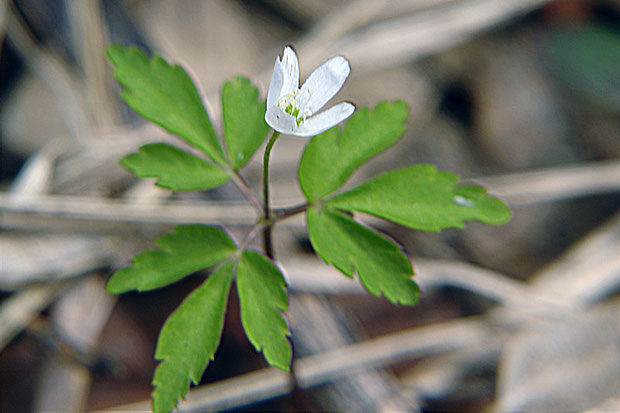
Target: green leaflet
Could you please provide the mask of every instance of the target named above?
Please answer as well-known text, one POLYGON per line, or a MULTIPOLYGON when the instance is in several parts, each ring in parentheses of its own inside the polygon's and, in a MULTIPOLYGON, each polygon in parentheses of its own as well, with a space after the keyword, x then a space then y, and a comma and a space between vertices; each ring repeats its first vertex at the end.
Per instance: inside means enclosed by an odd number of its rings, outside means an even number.
POLYGON ((107 283, 107 291, 113 294, 118 294, 132 290, 144 291, 162 287, 178 280, 196 271, 213 266, 226 259, 236 251, 236 245, 226 232, 216 227, 197 224, 176 227, 173 231, 159 238, 157 242, 161 247, 161 249, 143 251, 134 257, 133 265, 116 271, 107 283))
POLYGON ((121 164, 141 178, 157 177, 156 185, 175 191, 187 191, 208 189, 220 186, 230 179, 230 175, 218 166, 183 150, 165 143, 155 143, 142 146, 137 153, 133 153, 126 156, 121 160, 121 164))
POLYGON ((412 280, 413 270, 410 262, 397 245, 385 237, 361 225, 342 213, 326 209, 309 209, 307 213, 307 220, 308 230, 311 242, 316 252, 326 263, 331 264, 350 278, 356 272, 364 286, 371 294, 377 296, 383 295, 394 304, 413 305, 417 303, 419 291, 417 284, 412 280))
POLYGON ((119 45, 113 45, 107 48, 107 56, 114 69, 114 76, 124 89, 121 93, 122 97, 129 106, 147 119, 182 138, 191 144, 197 147, 219 164, 225 164, 225 159, 222 147, 210 121, 199 94, 194 84, 183 68, 177 65, 170 65, 160 57, 155 55, 150 59, 141 51, 135 47, 126 47, 119 45))
POLYGON ((161 361, 154 374, 153 408, 154 412, 170 412, 177 404, 178 399, 184 397, 188 390, 191 380, 194 385, 198 384, 206 367, 213 358, 220 341, 227 301, 233 276, 234 264, 229 261, 222 265, 217 271, 210 275, 204 283, 192 292, 166 321, 159 335, 155 358, 161 361))
POLYGON ((372 111, 367 108, 359 108, 346 123, 341 131, 336 127, 314 137, 306 147, 301 159, 299 169, 299 180, 301 188, 308 200, 312 202, 321 198, 338 189, 361 164, 393 145, 402 135, 406 129, 405 124, 408 117, 408 107, 402 100, 393 102, 381 102, 372 111))
POLYGON ((290 333, 282 313, 288 309, 288 299, 285 287, 286 283, 279 269, 265 256, 255 251, 245 250, 238 264, 236 281, 240 303, 242 323, 247 336, 257 351, 262 351, 267 363, 288 372, 291 360, 292 353, 288 337, 290 333))
POLYGON ((222 104, 225 138, 233 170, 241 169, 249 160, 264 140, 269 129, 264 119, 266 108, 265 100, 258 100, 259 91, 247 78, 237 77, 236 79, 225 83, 222 92, 222 104))
POLYGON ((383 173, 350 190, 335 196, 325 202, 329 207, 350 211, 358 211, 384 218, 415 229, 435 231, 451 227, 464 228, 464 221, 478 221, 488 224, 497 225, 507 222, 511 216, 511 212, 505 204, 498 199, 487 194, 484 188, 474 185, 457 185, 459 178, 456 174, 445 171, 438 171, 434 165, 420 164, 383 173))

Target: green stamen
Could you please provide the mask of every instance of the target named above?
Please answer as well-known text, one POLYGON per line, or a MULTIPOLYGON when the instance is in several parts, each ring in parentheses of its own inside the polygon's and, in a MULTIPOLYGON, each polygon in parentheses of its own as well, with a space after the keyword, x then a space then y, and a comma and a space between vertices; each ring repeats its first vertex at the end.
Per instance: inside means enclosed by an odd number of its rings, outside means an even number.
POLYGON ((300 93, 298 90, 288 95, 283 98, 283 99, 278 105, 281 109, 284 105, 284 112, 294 117, 295 117, 296 123, 298 127, 304 123, 307 114, 305 110, 303 113, 305 115, 301 116, 302 112, 300 107, 298 106, 296 102, 293 97, 300 93))

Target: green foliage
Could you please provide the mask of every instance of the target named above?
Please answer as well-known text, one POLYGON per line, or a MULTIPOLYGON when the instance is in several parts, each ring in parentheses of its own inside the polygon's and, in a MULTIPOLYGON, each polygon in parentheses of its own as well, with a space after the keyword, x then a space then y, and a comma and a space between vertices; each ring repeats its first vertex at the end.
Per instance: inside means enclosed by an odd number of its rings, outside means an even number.
POLYGON ((288 300, 286 290, 286 282, 280 270, 265 256, 255 251, 245 250, 238 264, 236 281, 240 303, 242 323, 247 336, 257 351, 262 351, 265 358, 270 365, 288 371, 292 355, 290 344, 287 338, 290 334, 285 320, 282 314, 288 307, 288 300))
POLYGON ((192 81, 183 68, 177 65, 170 65, 160 57, 155 55, 150 59, 141 51, 133 46, 129 48, 119 45, 113 45, 107 48, 107 56, 114 68, 114 75, 117 80, 124 88, 121 95, 127 104, 141 115, 199 148, 216 162, 222 164, 226 163, 222 147, 215 132, 196 88, 192 81))
POLYGON ((584 25, 558 26, 551 30, 550 34, 543 44, 549 56, 548 61, 555 77, 566 84, 572 90, 604 110, 617 113, 620 109, 620 44, 620 35, 617 30, 600 25, 584 25))
POLYGON ((435 232, 448 227, 463 228, 465 220, 473 220, 494 225, 505 223, 511 216, 510 210, 497 198, 487 195, 484 188, 474 185, 457 185, 459 179, 457 175, 446 171, 438 171, 433 165, 422 164, 386 172, 346 192, 337 195, 326 202, 329 207, 350 211, 362 212, 393 221, 412 228, 435 232))
POLYGON ((224 264, 205 281, 202 285, 192 292, 166 321, 159 335, 155 358, 161 361, 156 370, 153 380, 155 388, 153 394, 153 412, 169 412, 177 405, 177 401, 187 393, 191 380, 194 384, 198 384, 206 367, 213 358, 220 341, 227 301, 233 276, 234 264, 229 261, 224 264))
POLYGON ((208 189, 220 186, 230 179, 230 175, 218 166, 181 149, 164 143, 155 143, 142 146, 137 153, 133 153, 126 156, 121 160, 121 164, 141 178, 157 177, 156 185, 175 191, 187 191, 208 189))
POLYGON ((347 276, 352 277, 356 272, 362 283, 369 292, 375 296, 384 295, 387 299, 396 304, 413 305, 417 303, 419 290, 417 285, 412 279, 413 271, 410 261, 395 243, 383 236, 361 225, 342 213, 325 208, 321 210, 311 208, 307 213, 307 222, 310 239, 313 246, 318 255, 327 263, 333 265, 347 276))
POLYGON ((143 251, 134 257, 133 265, 116 271, 107 283, 107 291, 113 294, 118 294, 133 290, 143 291, 159 288, 174 282, 196 271, 215 265, 231 256, 236 250, 236 245, 226 232, 216 227, 198 224, 177 226, 175 230, 157 239, 161 249, 143 251))
POLYGON ((312 202, 325 196, 339 188, 360 165, 391 146, 400 138, 406 129, 405 124, 408 117, 408 109, 406 104, 401 101, 379 103, 372 111, 367 108, 358 108, 340 132, 337 127, 332 128, 321 134, 314 137, 306 147, 299 166, 299 179, 300 185, 307 199, 312 202))
POLYGON ((225 82, 222 92, 222 106, 224 122, 225 139, 233 169, 238 170, 246 164, 264 140, 269 129, 264 119, 266 109, 265 100, 258 101, 259 90, 247 79, 242 77, 238 77, 233 81, 225 82))

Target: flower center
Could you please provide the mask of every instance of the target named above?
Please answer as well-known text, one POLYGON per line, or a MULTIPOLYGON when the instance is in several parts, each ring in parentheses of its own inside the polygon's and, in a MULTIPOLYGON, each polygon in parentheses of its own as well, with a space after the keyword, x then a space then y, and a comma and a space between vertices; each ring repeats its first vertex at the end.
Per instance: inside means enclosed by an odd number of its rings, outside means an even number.
POLYGON ((281 97, 277 105, 281 109, 288 114, 295 117, 297 126, 301 126, 305 121, 307 117, 311 116, 312 112, 308 109, 303 108, 312 94, 311 90, 307 89, 307 97, 303 96, 300 89, 297 89, 292 92, 281 97))

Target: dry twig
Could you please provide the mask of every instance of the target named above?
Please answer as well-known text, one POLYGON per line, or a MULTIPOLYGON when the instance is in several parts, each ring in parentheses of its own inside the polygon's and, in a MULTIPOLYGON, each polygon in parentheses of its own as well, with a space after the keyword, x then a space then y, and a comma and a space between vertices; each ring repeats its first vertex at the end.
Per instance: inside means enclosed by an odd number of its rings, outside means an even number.
MULTIPOLYGON (((481 319, 473 319, 451 321, 442 324, 408 330, 350 345, 305 358, 297 361, 296 369, 301 388, 308 388, 333 380, 351 372, 367 368, 384 366, 400 360, 440 353, 466 347, 484 344, 492 334, 481 319)), ((179 412, 215 411, 242 406, 286 394, 289 389, 289 379, 287 374, 274 368, 268 368, 226 380, 210 385, 199 387, 189 392, 185 401, 179 404, 179 412)), ((109 411, 141 411, 149 408, 150 402, 142 402, 129 405, 117 406, 109 411)))

